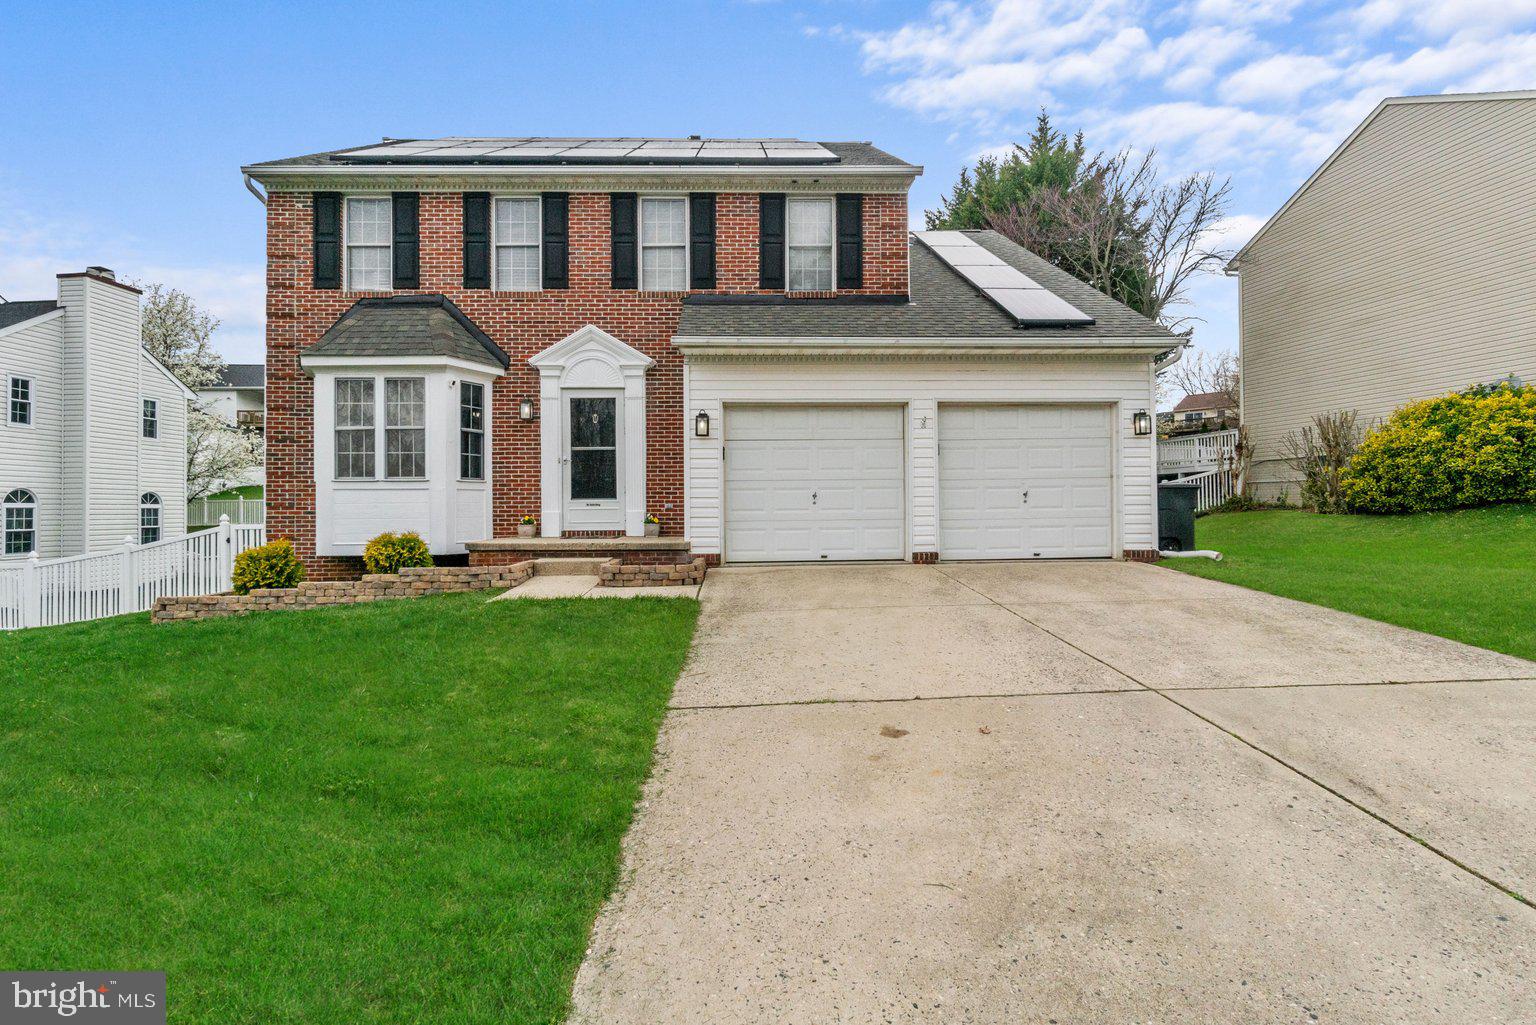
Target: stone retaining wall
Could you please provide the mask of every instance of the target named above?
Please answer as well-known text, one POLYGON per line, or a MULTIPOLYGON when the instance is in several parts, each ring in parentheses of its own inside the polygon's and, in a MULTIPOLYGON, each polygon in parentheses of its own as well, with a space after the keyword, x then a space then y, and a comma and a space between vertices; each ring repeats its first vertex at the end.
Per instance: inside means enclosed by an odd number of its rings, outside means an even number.
POLYGON ((707 569, 707 560, 702 556, 687 561, 668 563, 631 563, 612 558, 599 566, 599 581, 602 586, 618 587, 671 586, 697 585, 703 582, 707 569))
POLYGON ((151 612, 152 622, 156 623, 221 617, 259 611, 292 610, 457 592, 517 586, 532 576, 533 566, 530 561, 513 565, 484 567, 408 567, 395 574, 373 574, 351 581, 314 580, 301 583, 295 588, 254 589, 246 595, 227 593, 201 596, 163 597, 156 601, 151 612))

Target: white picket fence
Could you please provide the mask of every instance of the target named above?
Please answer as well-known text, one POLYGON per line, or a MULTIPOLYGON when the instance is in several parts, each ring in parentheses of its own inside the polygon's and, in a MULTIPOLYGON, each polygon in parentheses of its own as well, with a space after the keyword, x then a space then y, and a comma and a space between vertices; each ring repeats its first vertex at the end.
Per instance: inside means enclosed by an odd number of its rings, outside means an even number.
POLYGON ((220 516, 228 516, 231 523, 237 525, 265 524, 265 499, 237 497, 232 499, 193 499, 188 502, 186 523, 190 526, 218 523, 220 516))
POLYGON ((1204 512, 1221 505, 1230 499, 1236 492, 1236 472, 1230 468, 1220 468, 1177 478, 1177 483, 1197 483, 1199 487, 1196 504, 1196 513, 1204 512))
POLYGON ((1183 472, 1208 469, 1232 464, 1239 431, 1235 429, 1230 429, 1158 440, 1157 447, 1158 469, 1160 473, 1183 472))
POLYGON ((234 525, 223 516, 218 527, 145 545, 135 545, 130 537, 119 550, 59 559, 41 560, 34 555, 21 563, 0 568, 0 630, 71 623, 148 610, 158 597, 209 594, 230 590, 235 554, 265 542, 265 528, 261 525, 234 525))

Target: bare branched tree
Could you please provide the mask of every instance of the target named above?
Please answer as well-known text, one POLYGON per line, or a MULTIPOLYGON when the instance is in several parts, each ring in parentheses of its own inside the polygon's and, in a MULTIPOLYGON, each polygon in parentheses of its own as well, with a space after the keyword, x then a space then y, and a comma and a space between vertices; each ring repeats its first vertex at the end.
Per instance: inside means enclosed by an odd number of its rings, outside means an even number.
POLYGON ((1240 370, 1238 356, 1231 352, 1189 352, 1167 372, 1166 376, 1173 387, 1187 394, 1203 394, 1218 393, 1228 399, 1232 408, 1237 409, 1240 403, 1240 370))

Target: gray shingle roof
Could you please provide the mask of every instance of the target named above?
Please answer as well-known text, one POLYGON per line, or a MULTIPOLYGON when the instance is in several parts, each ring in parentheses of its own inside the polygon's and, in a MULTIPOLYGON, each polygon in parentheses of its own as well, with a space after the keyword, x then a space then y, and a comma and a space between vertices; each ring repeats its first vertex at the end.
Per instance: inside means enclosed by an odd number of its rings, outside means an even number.
POLYGON ((264 389, 265 368, 264 364, 226 364, 212 387, 230 389, 264 389))
POLYGON ((506 368, 509 364, 508 356, 446 296, 413 294, 361 299, 345 312, 304 355, 386 357, 435 356, 457 358, 506 368))
POLYGON ((983 247, 1095 320, 1094 325, 1020 328, 1012 318, 915 239, 910 242, 910 301, 905 303, 796 300, 745 303, 700 296, 686 300, 677 334, 686 337, 1025 338, 1039 339, 1158 338, 1174 346, 1178 339, 1164 328, 993 231, 966 232, 983 247))
POLYGON ((0 328, 5 328, 48 313, 58 308, 58 302, 51 300, 39 300, 35 301, 17 301, 6 303, 0 303, 0 328))
POLYGON ((440 151, 423 150, 424 140, 402 139, 250 164, 252 171, 264 168, 374 166, 383 163, 447 166, 566 166, 631 164, 639 166, 797 166, 811 164, 877 168, 906 168, 914 166, 864 141, 824 142, 814 143, 797 140, 665 139, 618 139, 578 138, 544 139, 531 138, 462 138, 435 140, 442 143, 440 151), (744 156, 750 150, 761 152, 775 144, 825 148, 834 159, 807 151, 805 160, 744 156), (642 143, 697 147, 676 149, 679 156, 671 159, 666 149, 640 149, 642 143), (483 152, 458 156, 443 151, 479 147, 483 152), (708 146, 720 147, 721 156, 709 157, 708 146), (590 158, 579 155, 583 145, 594 149, 590 158), (517 149, 527 149, 528 155, 519 156, 517 149), (629 154, 613 155, 634 146, 629 154), (605 141, 621 145, 603 147, 605 141), (398 155, 388 152, 399 146, 398 155))

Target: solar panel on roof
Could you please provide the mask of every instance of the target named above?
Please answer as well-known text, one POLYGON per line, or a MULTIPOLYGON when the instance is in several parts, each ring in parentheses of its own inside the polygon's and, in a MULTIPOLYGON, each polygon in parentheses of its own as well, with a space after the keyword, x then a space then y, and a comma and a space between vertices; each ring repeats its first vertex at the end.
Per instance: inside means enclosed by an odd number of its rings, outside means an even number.
POLYGON ((817 143, 790 139, 695 139, 507 137, 446 137, 433 140, 418 139, 387 142, 338 153, 339 157, 363 162, 394 161, 505 163, 531 162, 698 163, 742 162, 747 163, 822 163, 838 161, 836 154, 817 143))
POLYGON ((914 233, 941 260, 1016 320, 1020 327, 1094 324, 1094 319, 982 247, 973 237, 957 231, 927 231, 914 233))

